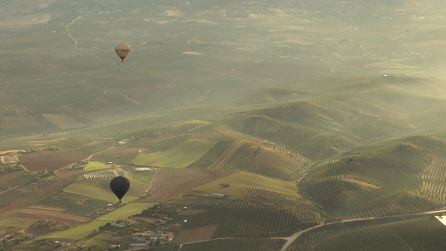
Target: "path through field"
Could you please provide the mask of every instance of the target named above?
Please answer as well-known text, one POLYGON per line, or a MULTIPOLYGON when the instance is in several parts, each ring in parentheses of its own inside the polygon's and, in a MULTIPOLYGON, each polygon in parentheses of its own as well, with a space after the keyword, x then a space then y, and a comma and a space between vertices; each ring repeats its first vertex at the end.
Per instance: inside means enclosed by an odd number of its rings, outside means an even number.
POLYGON ((25 186, 29 184, 27 183, 23 185, 14 186, 16 187, 11 187, 7 189, 0 192, 0 195, 15 189, 17 189, 25 186))
POLYGON ((66 28, 66 32, 68 37, 69 37, 71 41, 72 40, 74 44, 74 48, 77 49, 78 45, 78 41, 72 36, 71 30, 71 26, 73 25, 83 17, 81 16, 77 16, 79 17, 74 18, 71 22, 67 24, 65 28, 66 28))

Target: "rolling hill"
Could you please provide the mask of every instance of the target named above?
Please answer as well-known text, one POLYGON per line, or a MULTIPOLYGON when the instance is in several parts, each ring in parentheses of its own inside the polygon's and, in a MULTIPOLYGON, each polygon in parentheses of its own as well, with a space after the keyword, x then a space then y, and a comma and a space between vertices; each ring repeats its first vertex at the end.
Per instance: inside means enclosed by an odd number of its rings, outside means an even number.
POLYGON ((334 161, 323 161, 311 168, 306 178, 300 185, 302 191, 333 215, 345 216, 350 214, 379 215, 406 212, 415 212, 442 207, 445 203, 439 199, 433 200, 439 196, 431 194, 435 191, 442 193, 437 186, 441 186, 441 176, 432 176, 431 172, 439 175, 444 172, 443 157, 444 141, 437 138, 425 136, 419 136, 400 139, 371 146, 358 148, 341 155, 334 161))
POLYGON ((376 0, 285 0, 277 2, 262 0, 124 0, 2 0, 0 7, 0 250, 106 250, 117 244, 119 250, 130 250, 137 245, 152 250, 251 250, 274 251, 319 250, 445 250, 444 226, 432 217, 446 212, 446 120, 445 32, 446 10, 442 1, 376 0), (132 185, 120 204, 109 189, 110 179, 119 175, 127 177, 132 185), (112 49, 121 41, 130 42, 132 50, 125 62, 119 60, 112 49))

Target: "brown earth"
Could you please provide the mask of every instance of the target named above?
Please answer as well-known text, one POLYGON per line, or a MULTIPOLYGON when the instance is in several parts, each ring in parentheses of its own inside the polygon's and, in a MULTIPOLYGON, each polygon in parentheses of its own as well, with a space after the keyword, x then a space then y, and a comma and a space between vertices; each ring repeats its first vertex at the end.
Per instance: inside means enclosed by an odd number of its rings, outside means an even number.
POLYGON ((19 156, 23 165, 28 169, 34 171, 38 171, 46 169, 52 171, 63 167, 75 162, 80 161, 86 158, 86 154, 84 154, 78 151, 70 150, 64 150, 60 151, 47 151, 27 154, 19 156))
POLYGON ((72 182, 77 177, 73 176, 72 177, 62 178, 57 179, 45 184, 42 184, 34 188, 30 191, 26 193, 18 195, 14 200, 10 202, 6 205, 0 207, 0 217, 8 216, 20 209, 23 209, 33 204, 35 200, 40 198, 46 195, 50 192, 60 190, 62 189, 72 182))
POLYGON ((200 227, 189 229, 185 229, 180 232, 175 236, 174 241, 176 243, 182 243, 189 242, 202 241, 211 239, 215 232, 218 226, 217 224, 211 224, 213 225, 208 225, 200 227))

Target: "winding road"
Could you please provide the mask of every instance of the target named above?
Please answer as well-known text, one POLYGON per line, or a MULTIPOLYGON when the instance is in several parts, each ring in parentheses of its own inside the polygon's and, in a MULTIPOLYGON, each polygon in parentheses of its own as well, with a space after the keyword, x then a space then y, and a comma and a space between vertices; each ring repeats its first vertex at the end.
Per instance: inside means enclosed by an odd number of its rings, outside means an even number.
POLYGON ((287 251, 291 244, 298 240, 298 238, 304 234, 317 229, 333 225, 345 223, 358 222, 364 222, 380 220, 397 218, 412 217, 431 215, 441 213, 446 213, 446 209, 439 209, 441 210, 436 210, 417 213, 402 214, 386 216, 375 217, 361 218, 341 220, 327 223, 323 223, 303 230, 296 232, 290 236, 285 238, 287 241, 282 247, 279 251, 287 251))

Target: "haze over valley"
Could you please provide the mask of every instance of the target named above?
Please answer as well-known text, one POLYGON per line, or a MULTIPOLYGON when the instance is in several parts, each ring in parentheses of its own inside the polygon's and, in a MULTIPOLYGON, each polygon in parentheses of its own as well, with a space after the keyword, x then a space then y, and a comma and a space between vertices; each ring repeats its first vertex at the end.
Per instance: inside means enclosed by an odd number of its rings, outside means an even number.
POLYGON ((276 251, 319 250, 445 250, 446 228, 440 219, 446 210, 446 28, 446 9, 442 1, 380 0, 287 0, 276 2, 260 0, 149 0, 78 0, 2 0, 0 8, 0 250, 104 250, 197 250, 276 251), (109 187, 110 180, 119 176, 127 177, 131 187, 120 204, 109 187), (130 43, 130 53, 122 63, 113 50, 119 42, 130 43))

